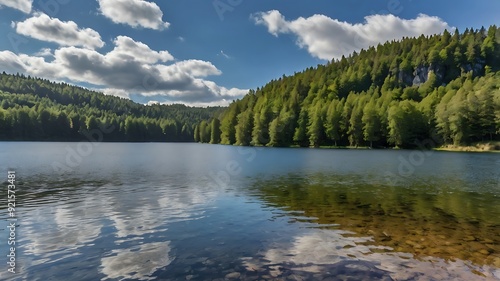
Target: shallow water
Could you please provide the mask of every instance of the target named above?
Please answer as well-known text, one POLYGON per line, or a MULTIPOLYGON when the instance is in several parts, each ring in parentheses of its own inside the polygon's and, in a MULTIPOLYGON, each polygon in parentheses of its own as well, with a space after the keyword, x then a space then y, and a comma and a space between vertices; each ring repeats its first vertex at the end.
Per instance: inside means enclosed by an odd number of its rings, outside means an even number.
POLYGON ((500 280, 500 158, 498 154, 400 151, 288 149, 252 148, 194 144, 129 144, 103 143, 89 146, 85 143, 18 143, 0 142, 0 182, 5 181, 0 193, 0 264, 6 265, 0 272, 1 280, 214 280, 230 279, 255 280, 263 279, 288 280, 500 280), (9 273, 5 258, 8 250, 7 170, 16 170, 16 274, 9 273))

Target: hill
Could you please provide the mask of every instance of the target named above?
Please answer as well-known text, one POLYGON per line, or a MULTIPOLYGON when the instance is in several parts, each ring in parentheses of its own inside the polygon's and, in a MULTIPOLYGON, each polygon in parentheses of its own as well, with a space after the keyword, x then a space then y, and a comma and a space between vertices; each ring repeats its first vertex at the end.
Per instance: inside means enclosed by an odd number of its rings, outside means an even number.
POLYGON ((49 141, 76 141, 85 139, 85 132, 97 129, 107 131, 103 141, 165 141, 180 142, 193 141, 194 126, 202 120, 211 118, 214 114, 221 111, 221 107, 203 108, 188 107, 183 105, 161 105, 157 104, 149 106, 139 104, 127 99, 105 95, 101 93, 63 83, 54 83, 43 79, 27 77, 23 75, 10 75, 3 72, 0 76, 0 140, 49 141))
POLYGON ((250 93, 242 99, 232 103, 219 120, 201 121, 195 129, 195 140, 202 142, 242 145, 267 146, 345 146, 414 147, 419 141, 430 140, 437 144, 447 144, 462 145, 477 141, 498 140, 500 131, 500 31, 495 25, 488 29, 482 28, 478 30, 468 29, 461 33, 457 30, 452 34, 447 31, 440 35, 405 38, 398 41, 387 42, 313 68, 274 80, 250 93))

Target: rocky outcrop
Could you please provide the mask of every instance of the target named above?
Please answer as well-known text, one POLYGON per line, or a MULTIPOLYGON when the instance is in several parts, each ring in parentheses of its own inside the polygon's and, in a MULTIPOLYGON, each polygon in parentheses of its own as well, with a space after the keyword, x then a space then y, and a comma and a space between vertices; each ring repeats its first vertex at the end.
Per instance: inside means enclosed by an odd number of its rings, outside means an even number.
MULTIPOLYGON (((434 73, 439 80, 443 79, 446 74, 446 66, 439 64, 432 64, 428 66, 422 66, 416 67, 412 73, 406 71, 400 70, 398 73, 398 80, 409 86, 419 86, 423 84, 428 81, 431 73, 434 73)), ((474 75, 480 75, 484 70, 485 65, 485 61, 479 61, 474 64, 467 64, 462 66, 461 70, 466 73, 472 71, 474 75)))
POLYGON ((430 71, 430 67, 422 66, 416 68, 413 74, 414 76, 412 83, 413 86, 417 85, 417 86, 422 84, 426 82, 428 80, 430 71))
POLYGON ((412 86, 418 86, 428 81, 431 73, 434 73, 439 80, 443 78, 445 75, 445 70, 444 66, 435 64, 435 65, 431 64, 430 66, 423 66, 417 67, 413 73, 414 77, 412 81, 412 86))
POLYGON ((484 69, 485 65, 485 61, 484 60, 480 60, 473 64, 466 64, 462 66, 462 70, 467 73, 468 72, 473 71, 473 75, 474 73, 476 75, 481 73, 484 69))

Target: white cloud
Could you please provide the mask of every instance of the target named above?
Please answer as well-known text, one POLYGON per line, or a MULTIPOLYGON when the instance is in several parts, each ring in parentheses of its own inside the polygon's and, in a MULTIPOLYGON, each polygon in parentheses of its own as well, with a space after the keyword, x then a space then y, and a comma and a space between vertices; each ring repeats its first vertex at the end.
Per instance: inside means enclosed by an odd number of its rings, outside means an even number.
POLYGON ((181 103, 192 106, 227 106, 232 100, 239 99, 248 93, 247 89, 230 88, 230 89, 218 85, 214 82, 201 79, 196 79, 188 90, 175 90, 159 92, 152 92, 145 95, 157 100, 160 99, 167 100, 161 103, 163 104, 181 103))
POLYGON ((12 73, 23 72, 27 71, 24 64, 20 58, 20 57, 13 53, 9 51, 0 51, 0 65, 3 70, 12 73))
POLYGON ((51 18, 45 14, 41 13, 36 13, 33 17, 29 18, 22 22, 15 23, 16 32, 22 35, 28 36, 39 40, 56 43, 65 46, 81 46, 92 49, 104 46, 104 43, 101 39, 99 33, 92 29, 88 28, 84 29, 80 29, 76 23, 72 21, 64 22, 56 18, 51 18))
POLYGON ((165 62, 170 61, 175 59, 168 51, 163 51, 157 52, 152 50, 145 44, 141 42, 135 42, 132 38, 124 36, 118 36, 114 42, 116 46, 113 51, 108 55, 112 56, 116 56, 119 60, 128 60, 132 59, 148 64, 157 63, 158 61, 165 62))
POLYGON ((204 77, 212 75, 219 75, 223 73, 218 69, 210 62, 199 60, 186 60, 176 63, 174 66, 179 68, 180 71, 187 73, 194 77, 204 77))
POLYGON ((173 102, 189 104, 222 104, 227 105, 231 100, 243 97, 249 90, 235 88, 229 89, 216 84, 212 81, 205 80, 206 76, 219 75, 223 73, 210 62, 201 60, 187 60, 166 64, 164 63, 174 59, 167 51, 153 51, 145 44, 124 36, 120 36, 114 40, 115 48, 104 54, 94 50, 76 47, 62 47, 54 51, 49 62, 43 56, 20 54, 18 55, 8 51, 0 52, 0 68, 12 73, 19 72, 55 80, 67 80, 87 83, 103 90, 105 94, 129 98, 131 94, 137 94, 163 102, 173 102))
POLYGON ((343 55, 349 55, 354 51, 358 51, 384 42, 405 37, 416 37, 422 34, 427 35, 437 34, 442 32, 446 29, 453 29, 445 22, 441 18, 420 14, 416 19, 402 19, 393 15, 373 15, 365 17, 365 22, 354 24, 333 19, 324 15, 316 15, 306 18, 300 17, 291 21, 287 21, 281 13, 276 10, 265 12, 261 12, 253 15, 252 17, 256 24, 267 26, 268 32, 276 36, 287 33, 297 35, 297 44, 302 48, 306 48, 310 54, 321 59, 330 60, 333 58, 339 58, 343 55))
POLYGON ((106 17, 116 23, 127 24, 135 28, 142 27, 157 30, 167 29, 170 24, 162 21, 163 13, 156 3, 140 0, 98 0, 101 13, 106 17))
MULTIPOLYGON (((220 101, 206 102, 192 102, 182 103, 185 104, 186 106, 197 107, 204 107, 204 108, 208 107, 227 106, 229 105, 231 101, 225 100, 218 100, 220 101)), ((180 102, 170 102, 166 101, 168 102, 162 102, 159 104, 166 105, 178 104, 180 102)))
POLYGON ((268 32, 276 36, 280 33, 285 33, 290 31, 288 27, 288 23, 280 12, 276 10, 265 12, 261 12, 254 15, 253 16, 255 23, 261 25, 266 25, 268 29, 268 32))
POLYGON ((33 0, 0 0, 0 8, 2 5, 5 6, 19 10, 27 14, 31 13, 33 0))
POLYGON ((106 88, 108 89, 95 89, 95 91, 102 92, 106 95, 110 95, 124 98, 129 99, 130 99, 130 93, 122 89, 106 88))
POLYGON ((35 56, 45 57, 48 56, 53 56, 52 50, 49 48, 42 48, 39 52, 35 53, 35 56))

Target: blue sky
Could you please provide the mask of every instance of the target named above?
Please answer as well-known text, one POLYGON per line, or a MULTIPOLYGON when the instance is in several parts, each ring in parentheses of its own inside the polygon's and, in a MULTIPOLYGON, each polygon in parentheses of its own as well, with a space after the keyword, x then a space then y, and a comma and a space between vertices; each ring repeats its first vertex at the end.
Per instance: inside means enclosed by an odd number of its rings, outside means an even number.
POLYGON ((499 0, 459 1, 393 0, 306 1, 260 0, 211 0, 207 1, 181 0, 150 1, 140 0, 0 0, 0 54, 0 71, 24 73, 57 81, 64 81, 124 97, 140 102, 184 103, 190 105, 227 105, 232 99, 240 98, 250 89, 254 89, 284 74, 291 74, 377 43, 408 36, 439 33, 446 29, 500 25, 500 4, 499 0))

